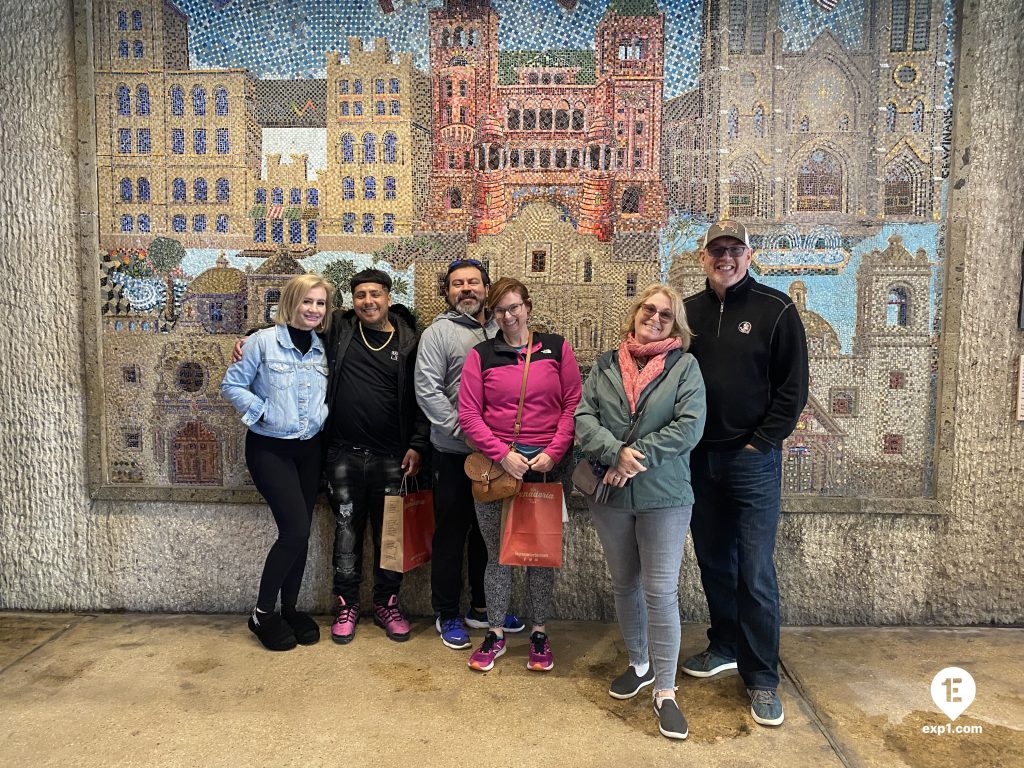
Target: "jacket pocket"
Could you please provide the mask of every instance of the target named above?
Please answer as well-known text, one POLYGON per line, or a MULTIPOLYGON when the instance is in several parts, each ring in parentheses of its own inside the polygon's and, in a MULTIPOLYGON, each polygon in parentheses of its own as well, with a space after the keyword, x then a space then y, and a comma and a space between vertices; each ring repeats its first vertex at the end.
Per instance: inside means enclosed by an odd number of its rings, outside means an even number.
POLYGON ((285 390, 293 386, 295 374, 294 365, 288 363, 278 362, 268 362, 270 384, 276 389, 285 390))

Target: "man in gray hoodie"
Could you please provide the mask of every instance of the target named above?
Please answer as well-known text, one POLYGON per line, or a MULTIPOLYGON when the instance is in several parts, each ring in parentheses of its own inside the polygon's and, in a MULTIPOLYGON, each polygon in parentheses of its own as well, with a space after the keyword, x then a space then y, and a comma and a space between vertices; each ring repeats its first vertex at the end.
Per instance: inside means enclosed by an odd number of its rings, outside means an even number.
MULTIPOLYGON (((464 471, 465 457, 471 452, 459 428, 457 411, 458 391, 465 358, 474 346, 497 334, 497 324, 485 311, 484 304, 491 281, 484 266, 475 259, 458 259, 449 265, 445 279, 446 297, 451 309, 439 315, 421 336, 416 364, 415 392, 418 403, 431 424, 435 532, 433 540, 431 588, 437 629, 445 646, 457 649, 469 648, 471 643, 465 625, 476 628, 487 628, 486 603, 483 582, 487 553, 477 522, 470 483, 464 471), (468 548, 468 565, 471 602, 464 624, 460 609, 463 574, 463 550, 468 548)), ((506 631, 521 631, 525 626, 510 614, 506 621, 506 631)))

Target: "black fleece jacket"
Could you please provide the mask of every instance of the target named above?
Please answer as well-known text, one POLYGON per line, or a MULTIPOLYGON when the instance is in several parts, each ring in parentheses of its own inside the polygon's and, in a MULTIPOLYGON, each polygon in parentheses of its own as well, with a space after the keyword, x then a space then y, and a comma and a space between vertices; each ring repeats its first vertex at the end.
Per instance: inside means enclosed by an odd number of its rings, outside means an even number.
POLYGON ((783 440, 791 434, 806 403, 808 394, 808 364, 805 332, 796 307, 786 294, 756 282, 749 272, 740 282, 728 288, 723 302, 710 287, 685 299, 686 317, 695 335, 689 350, 698 361, 705 382, 707 401, 707 421, 699 449, 714 451, 736 450, 749 443, 764 453, 771 447, 781 448, 783 440))
MULTIPOLYGON (((414 371, 419 339, 414 318, 408 309, 402 304, 392 304, 389 311, 389 319, 398 334, 399 358, 399 372, 398 391, 399 395, 400 441, 404 449, 412 448, 426 458, 430 448, 429 433, 429 423, 416 402, 414 390, 414 371)), ((345 310, 334 310, 330 330, 325 343, 329 369, 329 377, 327 397, 328 417, 324 429, 324 435, 333 435, 333 419, 344 417, 345 403, 338 400, 339 394, 340 370, 353 336, 357 330, 359 321, 353 309, 345 310)))

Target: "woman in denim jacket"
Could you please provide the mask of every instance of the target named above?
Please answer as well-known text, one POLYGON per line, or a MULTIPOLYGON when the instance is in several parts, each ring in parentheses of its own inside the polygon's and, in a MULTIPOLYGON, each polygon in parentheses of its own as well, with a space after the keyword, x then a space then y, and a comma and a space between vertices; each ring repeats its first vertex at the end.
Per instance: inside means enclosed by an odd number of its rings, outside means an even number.
POLYGON ((298 644, 313 644, 319 640, 319 627, 311 617, 295 610, 305 568, 312 515, 320 480, 322 459, 321 430, 326 419, 327 361, 320 333, 327 333, 335 287, 318 275, 304 274, 291 279, 282 291, 274 326, 256 332, 244 346, 242 359, 227 369, 220 390, 241 414, 248 429, 245 446, 246 463, 255 486, 268 503, 278 528, 278 537, 268 553, 262 575, 256 606, 247 622, 250 629, 268 650, 290 650, 298 644), (281 614, 275 613, 279 594, 281 603, 281 614))

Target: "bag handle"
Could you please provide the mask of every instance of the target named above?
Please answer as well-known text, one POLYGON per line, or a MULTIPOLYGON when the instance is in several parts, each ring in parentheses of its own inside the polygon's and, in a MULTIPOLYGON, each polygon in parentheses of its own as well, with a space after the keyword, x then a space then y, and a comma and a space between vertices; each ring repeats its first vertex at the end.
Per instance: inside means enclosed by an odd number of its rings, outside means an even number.
POLYGON ((526 359, 522 378, 521 387, 513 433, 513 444, 520 433, 522 414, 526 390, 528 373, 532 356, 533 334, 532 329, 528 335, 526 359))

